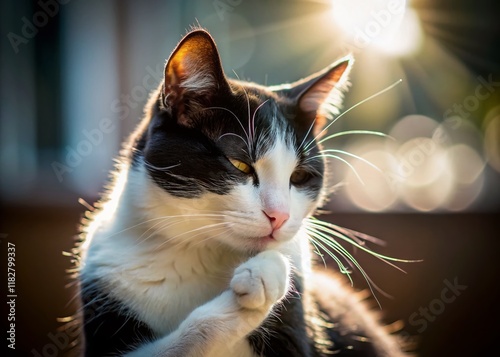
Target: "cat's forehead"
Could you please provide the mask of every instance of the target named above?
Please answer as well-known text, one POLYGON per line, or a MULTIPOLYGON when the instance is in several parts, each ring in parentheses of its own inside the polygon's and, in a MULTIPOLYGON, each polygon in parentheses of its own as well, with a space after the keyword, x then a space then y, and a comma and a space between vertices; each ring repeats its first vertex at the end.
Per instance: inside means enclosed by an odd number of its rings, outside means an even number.
POLYGON ((227 107, 219 109, 219 115, 224 115, 224 120, 221 120, 216 139, 219 143, 236 154, 246 154, 251 161, 256 161, 269 153, 275 147, 279 145, 293 152, 296 140, 296 134, 293 127, 287 118, 286 105, 280 102, 277 96, 258 90, 248 88, 238 93, 234 94, 230 101, 226 101, 227 107))

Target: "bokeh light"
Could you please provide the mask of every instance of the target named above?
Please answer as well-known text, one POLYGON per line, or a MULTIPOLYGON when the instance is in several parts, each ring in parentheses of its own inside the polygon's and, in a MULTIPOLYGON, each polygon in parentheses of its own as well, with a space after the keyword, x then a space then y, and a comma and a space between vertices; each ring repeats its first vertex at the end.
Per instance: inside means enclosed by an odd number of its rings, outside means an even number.
MULTIPOLYGON (((481 135, 473 125, 459 118, 448 118, 440 124, 432 118, 421 115, 409 115, 398 120, 389 131, 390 137, 384 141, 356 139, 346 146, 346 151, 361 157, 350 160, 351 167, 344 168, 343 175, 346 185, 346 196, 358 208, 370 211, 382 211, 406 207, 410 209, 424 212, 440 210, 459 211, 466 209, 472 205, 483 190, 486 161, 482 154, 481 135)), ((490 125, 500 125, 500 116, 490 119, 490 125)), ((490 141, 496 143, 497 138, 493 137, 490 141)))
POLYGON ((370 211, 381 211, 389 209, 396 201, 398 196, 397 193, 398 188, 397 181, 387 174, 397 171, 398 162, 396 158, 389 152, 381 150, 373 150, 359 155, 364 159, 368 161, 378 168, 378 170, 361 160, 355 160, 352 164, 353 168, 348 171, 346 179, 349 183, 346 188, 348 196, 357 206, 370 211))
POLYGON ((464 144, 459 144, 451 147, 447 150, 448 159, 451 163, 454 174, 455 181, 461 184, 468 185, 474 183, 482 173, 485 166, 485 163, 482 157, 472 148, 464 144))

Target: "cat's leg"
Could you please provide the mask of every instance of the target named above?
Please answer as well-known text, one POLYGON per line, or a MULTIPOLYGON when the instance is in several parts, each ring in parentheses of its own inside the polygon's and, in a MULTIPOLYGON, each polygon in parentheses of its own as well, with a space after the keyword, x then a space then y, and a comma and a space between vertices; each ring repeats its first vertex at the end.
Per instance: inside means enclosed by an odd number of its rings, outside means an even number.
POLYGON ((276 251, 265 251, 248 260, 236 269, 230 284, 230 288, 212 300, 194 310, 180 325, 174 332, 153 342, 144 345, 125 355, 129 357, 153 356, 158 357, 193 357, 222 356, 226 355, 235 356, 252 356, 253 352, 245 337, 259 327, 271 311, 272 307, 284 297, 288 290, 290 278, 290 266, 288 260, 280 253, 276 251))

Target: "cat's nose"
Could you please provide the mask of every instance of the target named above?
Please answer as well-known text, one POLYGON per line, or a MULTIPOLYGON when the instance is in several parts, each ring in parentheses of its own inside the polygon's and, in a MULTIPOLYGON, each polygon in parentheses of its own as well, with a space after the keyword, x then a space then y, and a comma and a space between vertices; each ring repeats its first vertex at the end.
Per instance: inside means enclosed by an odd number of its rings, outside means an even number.
POLYGON ((285 222, 289 219, 289 213, 287 212, 280 211, 276 211, 272 210, 274 211, 263 211, 263 212, 269 220, 274 231, 282 227, 285 222))

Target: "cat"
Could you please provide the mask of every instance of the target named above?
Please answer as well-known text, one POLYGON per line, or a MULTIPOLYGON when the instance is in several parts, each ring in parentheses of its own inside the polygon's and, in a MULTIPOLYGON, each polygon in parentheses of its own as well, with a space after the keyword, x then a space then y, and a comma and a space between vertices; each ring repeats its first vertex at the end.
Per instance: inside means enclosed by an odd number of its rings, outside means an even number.
POLYGON ((325 131, 325 125, 338 111, 353 59, 346 57, 317 73, 291 84, 269 87, 225 77, 215 41, 206 30, 197 27, 186 34, 173 51, 165 66, 164 79, 146 104, 144 118, 125 144, 105 195, 83 222, 78 279, 82 313, 85 356, 239 357, 262 356, 407 356, 395 335, 387 333, 377 316, 344 281, 342 274, 314 268, 308 225, 320 225, 311 217, 327 198, 327 168, 318 139, 325 131))

